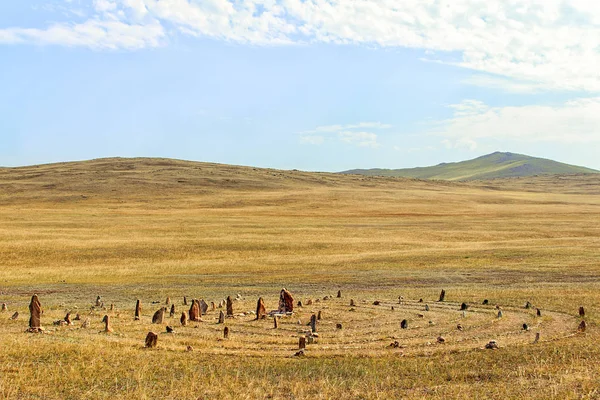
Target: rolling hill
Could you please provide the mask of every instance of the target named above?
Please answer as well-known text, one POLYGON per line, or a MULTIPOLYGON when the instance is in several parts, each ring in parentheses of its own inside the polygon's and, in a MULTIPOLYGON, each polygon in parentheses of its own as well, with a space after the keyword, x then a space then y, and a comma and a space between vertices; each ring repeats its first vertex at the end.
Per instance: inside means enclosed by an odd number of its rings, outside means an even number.
POLYGON ((599 173, 599 171, 588 168, 566 164, 543 158, 538 158, 520 154, 505 152, 496 152, 470 160, 453 163, 442 163, 436 166, 399 169, 357 169, 340 172, 344 174, 356 174, 370 176, 388 176, 424 179, 451 180, 483 180, 500 178, 521 177, 540 175, 554 175, 599 173))

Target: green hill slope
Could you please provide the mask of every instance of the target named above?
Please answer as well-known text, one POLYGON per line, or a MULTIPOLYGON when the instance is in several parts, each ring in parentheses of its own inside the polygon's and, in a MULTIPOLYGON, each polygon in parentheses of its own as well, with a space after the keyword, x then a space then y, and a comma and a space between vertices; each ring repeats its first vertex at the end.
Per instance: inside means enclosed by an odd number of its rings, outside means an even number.
POLYGON ((537 175, 568 174, 595 173, 600 172, 592 169, 562 163, 547 159, 532 157, 526 155, 504 152, 496 152, 475 159, 453 163, 444 163, 434 166, 403 169, 358 169, 341 172, 345 174, 357 174, 371 176, 392 176, 425 179, 454 180, 472 180, 530 176, 537 175))

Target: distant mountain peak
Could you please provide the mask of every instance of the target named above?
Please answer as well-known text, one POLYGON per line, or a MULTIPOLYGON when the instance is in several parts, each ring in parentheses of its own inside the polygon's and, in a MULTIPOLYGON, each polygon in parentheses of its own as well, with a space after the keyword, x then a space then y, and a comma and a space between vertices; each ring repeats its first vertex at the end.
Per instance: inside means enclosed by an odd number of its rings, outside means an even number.
POLYGON ((400 169, 361 169, 345 171, 341 173, 366 175, 373 176, 378 175, 428 179, 451 180, 471 180, 542 175, 597 173, 600 172, 589 168, 571 165, 547 159, 534 157, 516 153, 496 151, 492 153, 469 160, 451 163, 441 163, 435 166, 400 169))

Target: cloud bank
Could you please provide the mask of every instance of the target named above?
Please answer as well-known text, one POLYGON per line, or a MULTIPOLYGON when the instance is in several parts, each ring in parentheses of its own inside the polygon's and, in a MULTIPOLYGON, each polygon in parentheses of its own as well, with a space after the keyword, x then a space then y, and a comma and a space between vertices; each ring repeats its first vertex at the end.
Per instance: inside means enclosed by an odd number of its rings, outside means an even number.
POLYGON ((470 80, 470 84, 505 87, 516 92, 547 90, 600 91, 600 78, 596 66, 600 64, 600 3, 584 0, 385 0, 372 1, 357 0, 88 0, 90 13, 77 21, 50 24, 43 27, 6 27, 0 29, 0 43, 33 43, 41 45, 83 46, 95 49, 121 49, 130 50, 164 45, 174 35, 208 37, 220 40, 258 45, 288 45, 310 43, 328 43, 411 48, 427 50, 429 59, 464 67, 482 73, 470 80))

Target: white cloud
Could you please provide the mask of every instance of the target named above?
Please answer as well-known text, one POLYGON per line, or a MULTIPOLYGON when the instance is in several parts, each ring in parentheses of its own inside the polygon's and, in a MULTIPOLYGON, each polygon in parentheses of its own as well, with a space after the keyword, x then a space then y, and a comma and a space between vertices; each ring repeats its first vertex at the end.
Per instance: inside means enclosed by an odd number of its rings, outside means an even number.
POLYGON ((466 100, 459 104, 451 105, 454 110, 453 118, 435 122, 430 133, 444 137, 442 143, 451 148, 466 148, 472 150, 476 149, 479 141, 486 140, 524 142, 552 142, 565 144, 580 143, 592 143, 597 144, 600 140, 600 97, 579 99, 552 106, 533 105, 519 106, 491 107, 481 102, 472 100, 466 100))
MULTIPOLYGON (((341 0, 83 0, 94 7, 97 13, 86 24, 117 20, 126 25, 151 24, 153 28, 143 32, 152 37, 145 39, 134 33, 135 41, 145 46, 155 46, 156 25, 173 27, 168 35, 180 34, 209 37, 222 40, 263 45, 274 45, 317 42, 417 48, 440 57, 440 62, 449 63, 484 73, 471 78, 469 83, 520 92, 546 90, 570 90, 600 92, 600 75, 596 72, 600 61, 600 3, 589 0, 382 0, 375 1, 341 0)), ((96 48, 116 47, 135 48, 117 24, 114 28, 124 44, 118 41, 106 46, 103 37, 92 36, 82 41, 73 22, 62 26, 62 37, 46 41, 38 38, 51 28, 39 27, 28 29, 18 27, 0 29, 0 37, 3 43, 32 42, 42 44, 84 45, 96 48)), ((102 29, 111 37, 113 26, 105 25, 102 29)))
POLYGON ((343 142, 356 145, 360 147, 370 147, 375 148, 379 147, 377 140, 377 135, 373 133, 369 132, 340 131, 338 134, 339 139, 343 142))
POLYGON ((360 147, 368 147, 375 148, 379 147, 378 138, 376 133, 359 130, 364 128, 377 129, 387 129, 393 126, 379 122, 360 122, 355 124, 340 124, 319 126, 311 130, 300 132, 300 142, 306 144, 313 144, 318 145, 322 144, 327 140, 336 140, 343 143, 354 145, 360 147))

